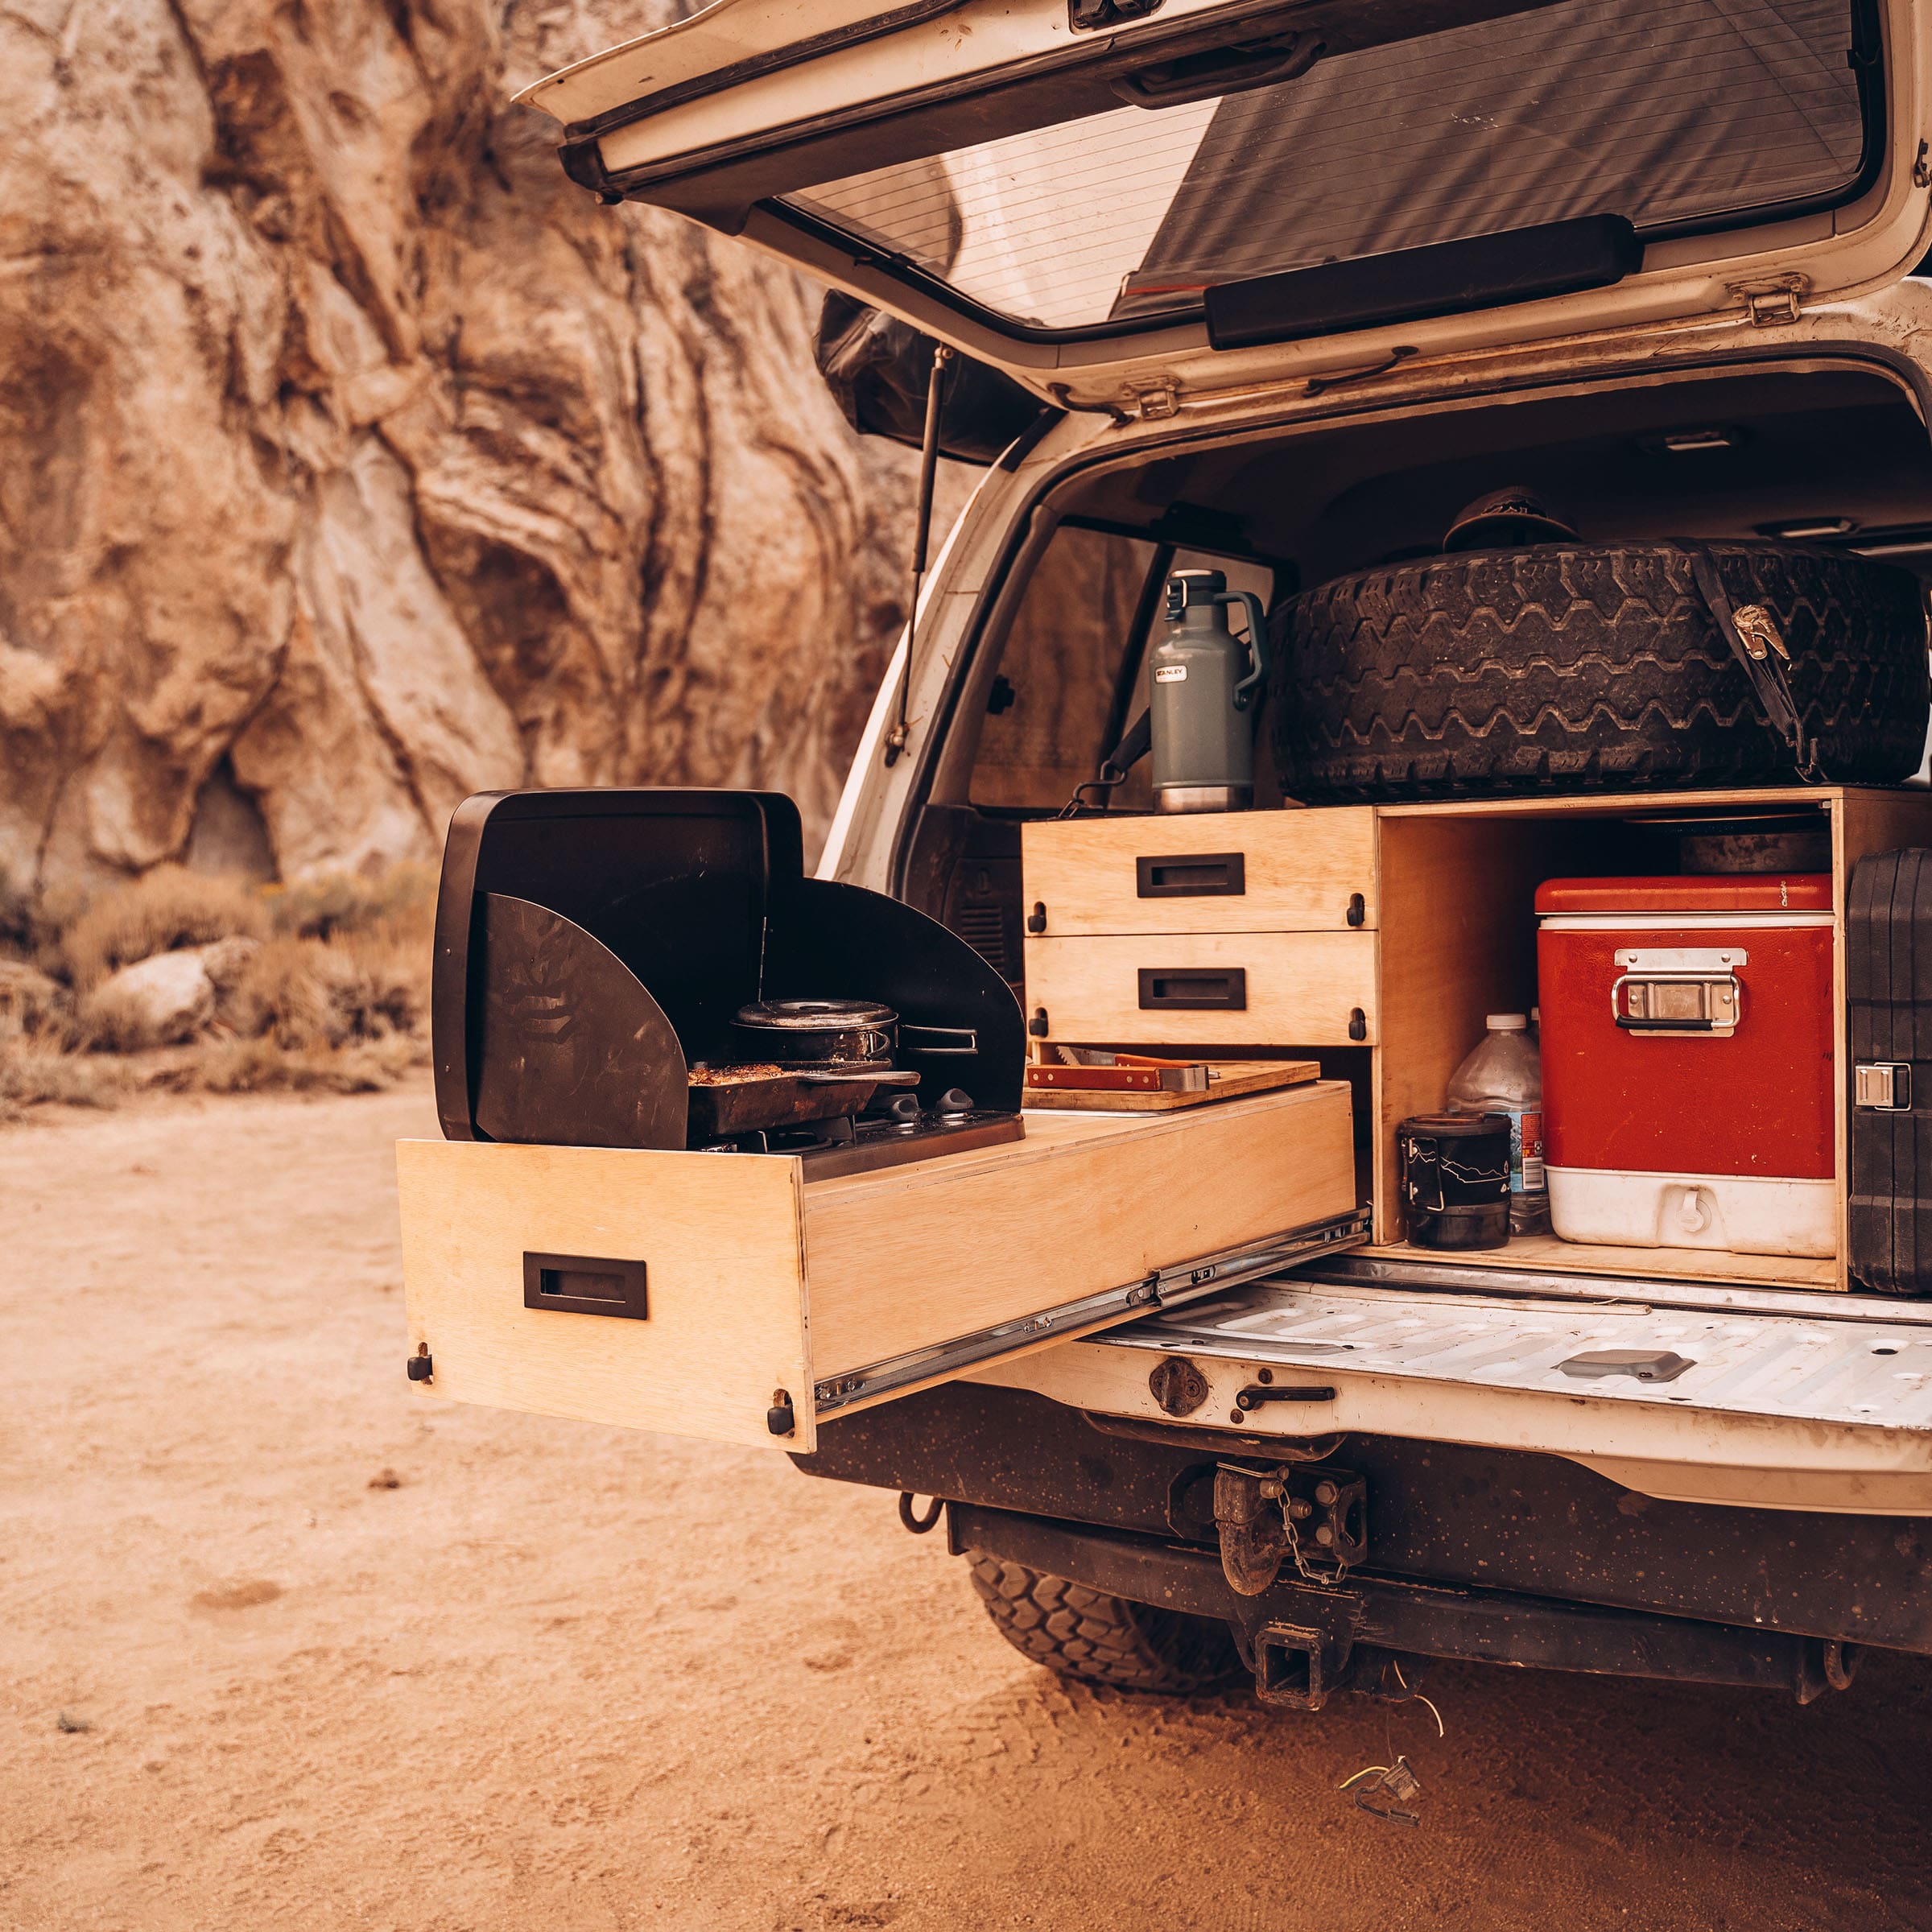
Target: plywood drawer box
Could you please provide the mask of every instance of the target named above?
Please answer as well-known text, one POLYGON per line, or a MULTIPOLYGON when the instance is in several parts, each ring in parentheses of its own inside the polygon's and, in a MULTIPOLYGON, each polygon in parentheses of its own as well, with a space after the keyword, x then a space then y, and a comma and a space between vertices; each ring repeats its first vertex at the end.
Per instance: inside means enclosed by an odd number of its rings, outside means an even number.
POLYGON ((1026 952, 1026 1005, 1039 1038, 1074 1044, 1128 1046, 1134 1043, 1330 1046, 1372 1043, 1377 1038, 1376 934, 1347 931, 1029 939, 1026 952))
MULTIPOLYGON (((413 1141, 398 1149, 410 1350, 428 1359, 430 1378, 413 1385, 423 1396, 803 1451, 813 1447, 817 1421, 1157 1306, 1146 1285, 1154 1275, 1351 1214, 1356 1205, 1348 1088, 1325 1083, 1166 1116, 1029 1116, 1025 1141, 846 1178, 809 1181, 791 1157, 413 1141), (796 1420, 782 1435, 767 1412, 788 1402, 796 1420)), ((1207 1293, 1212 1274, 1184 1288, 1207 1293)))
POLYGON ((1037 931, 1051 936, 1373 929, 1378 923, 1373 807, 1298 811, 1042 822, 1022 828, 1026 906, 1037 931))

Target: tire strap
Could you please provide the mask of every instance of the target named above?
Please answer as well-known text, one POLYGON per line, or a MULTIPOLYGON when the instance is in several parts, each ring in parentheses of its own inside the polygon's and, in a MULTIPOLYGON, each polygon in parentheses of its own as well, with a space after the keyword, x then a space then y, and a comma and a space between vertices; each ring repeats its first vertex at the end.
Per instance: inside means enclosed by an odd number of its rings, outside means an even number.
POLYGON ((1077 786, 1073 797, 1058 815, 1063 819, 1075 816, 1091 804, 1085 795, 1093 791, 1102 795, 1100 802, 1103 807, 1113 788, 1124 782, 1131 770, 1150 751, 1151 742, 1150 709, 1144 708, 1127 729, 1118 745, 1103 761, 1096 778, 1077 786))
POLYGON ((1807 741, 1800 712, 1790 689, 1785 667, 1790 662, 1789 650, 1773 617, 1761 605, 1732 607, 1711 552, 1700 547, 1689 550, 1694 580, 1717 628, 1749 680, 1767 724, 1790 747, 1798 777, 1804 782, 1816 782, 1823 775, 1818 766, 1815 744, 1807 741))

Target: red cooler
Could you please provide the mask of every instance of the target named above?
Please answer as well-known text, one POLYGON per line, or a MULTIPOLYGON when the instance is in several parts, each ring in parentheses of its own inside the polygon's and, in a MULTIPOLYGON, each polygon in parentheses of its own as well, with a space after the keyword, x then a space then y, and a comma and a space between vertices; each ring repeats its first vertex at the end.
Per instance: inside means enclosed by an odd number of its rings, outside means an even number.
POLYGON ((1831 881, 1828 875, 1565 879, 1546 881, 1536 895, 1545 1140, 1553 1231, 1571 1241, 1830 1257, 1838 1251, 1834 1152, 1831 881))

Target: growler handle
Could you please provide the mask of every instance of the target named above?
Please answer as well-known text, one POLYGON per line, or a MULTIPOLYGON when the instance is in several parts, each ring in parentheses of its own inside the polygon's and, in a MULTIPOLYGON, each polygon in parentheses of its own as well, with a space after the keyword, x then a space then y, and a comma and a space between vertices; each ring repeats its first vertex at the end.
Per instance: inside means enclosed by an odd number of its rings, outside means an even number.
POLYGON ((1253 668, 1236 685, 1232 701, 1236 710, 1246 710, 1251 692, 1266 675, 1265 635, 1265 617, 1261 601, 1254 592, 1228 591, 1217 594, 1213 601, 1223 605, 1239 604, 1245 607, 1249 626, 1249 646, 1253 668))

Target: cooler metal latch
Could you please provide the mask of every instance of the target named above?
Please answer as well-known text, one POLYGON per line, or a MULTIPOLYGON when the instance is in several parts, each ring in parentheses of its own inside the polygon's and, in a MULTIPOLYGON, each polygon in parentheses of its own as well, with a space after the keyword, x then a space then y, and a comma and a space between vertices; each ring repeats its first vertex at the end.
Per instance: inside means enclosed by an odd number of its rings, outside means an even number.
POLYGON ((1748 953, 1742 949, 1633 949, 1617 952, 1614 960, 1620 971, 1609 993, 1612 1017, 1617 1027, 1633 1034, 1727 1038, 1734 1034, 1741 1014, 1741 988, 1735 970, 1748 963, 1748 953))
POLYGON ((1912 1106, 1912 1068, 1909 1063, 1859 1063, 1854 1065, 1854 1107, 1869 1111, 1909 1113, 1912 1106))

